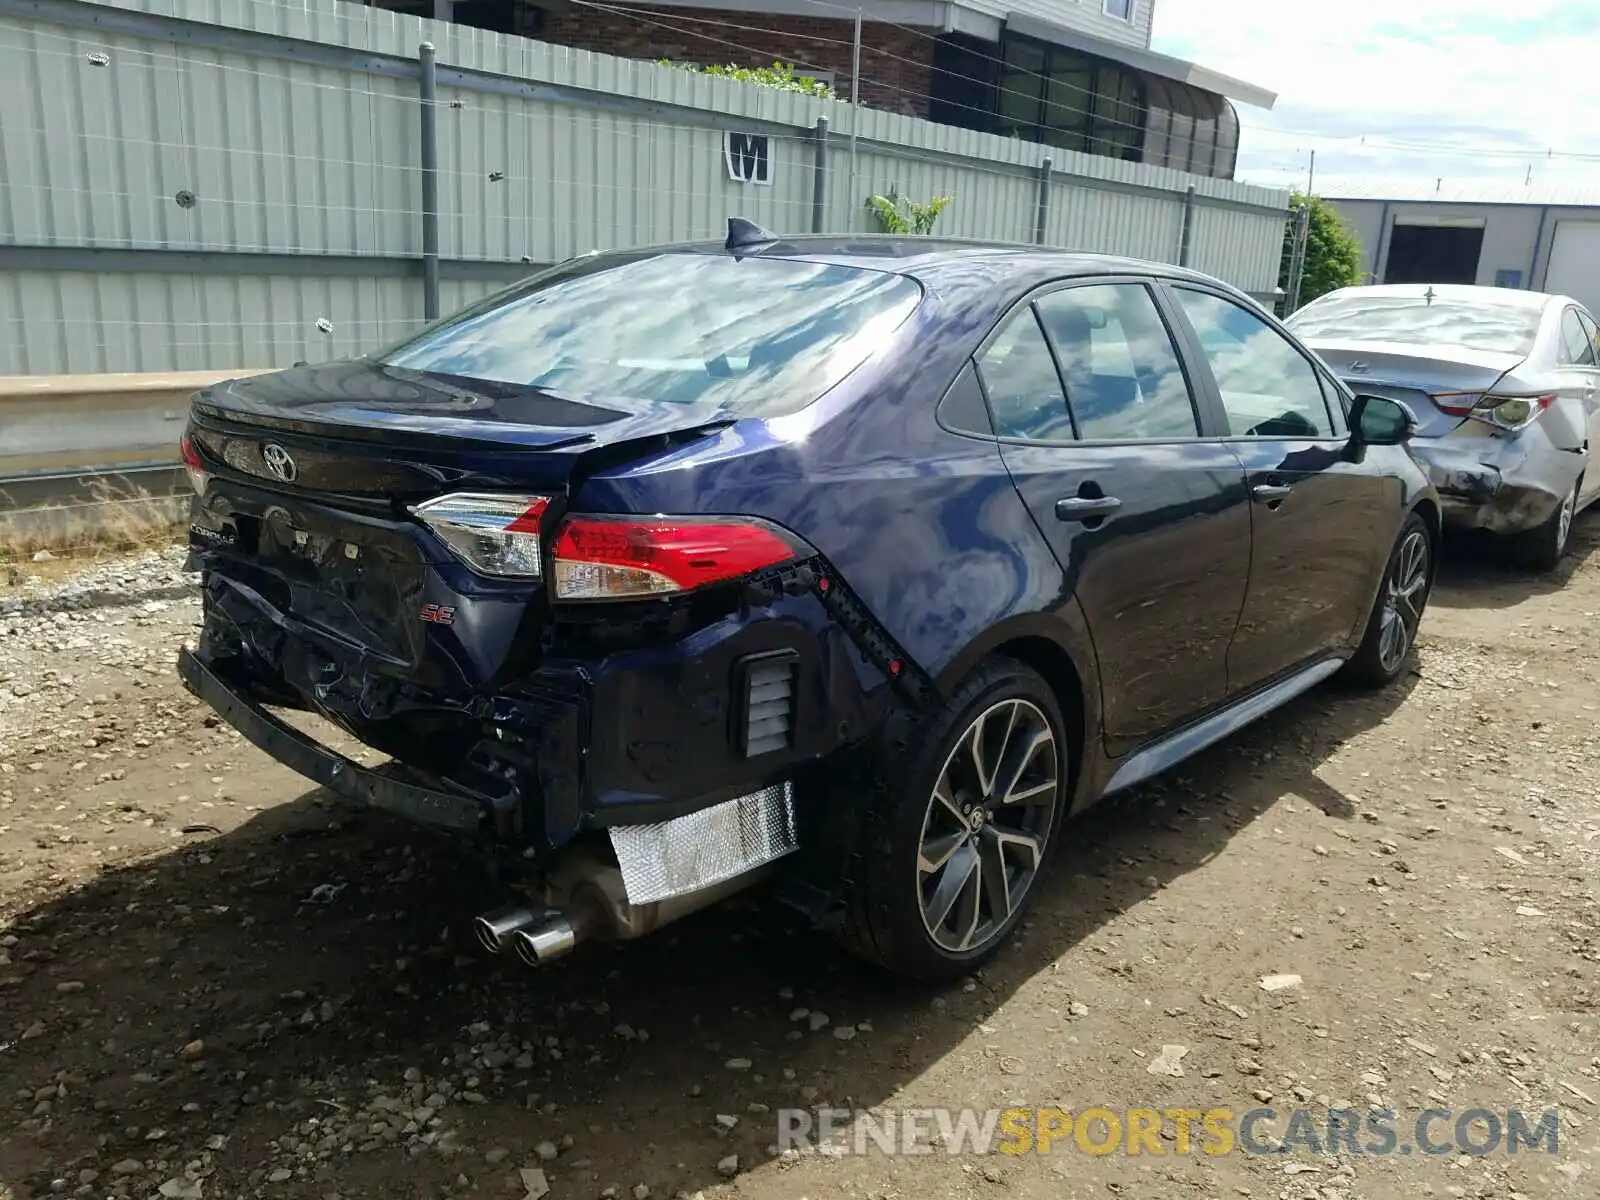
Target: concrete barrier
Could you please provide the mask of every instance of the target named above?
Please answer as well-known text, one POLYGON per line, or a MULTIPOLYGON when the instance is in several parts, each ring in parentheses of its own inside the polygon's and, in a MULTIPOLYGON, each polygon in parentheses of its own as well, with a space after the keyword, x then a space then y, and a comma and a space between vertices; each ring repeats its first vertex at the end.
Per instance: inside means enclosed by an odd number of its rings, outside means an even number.
POLYGON ((263 373, 261 369, 63 376, 0 376, 0 559, 14 559, 40 549, 103 542, 139 544, 170 536, 185 521, 190 505, 187 481, 179 466, 178 446, 192 392, 227 379, 263 373))
POLYGON ((32 478, 121 474, 177 464, 177 444, 185 422, 189 397, 194 391, 227 379, 263 373, 265 369, 64 376, 0 376, 0 487, 32 478))

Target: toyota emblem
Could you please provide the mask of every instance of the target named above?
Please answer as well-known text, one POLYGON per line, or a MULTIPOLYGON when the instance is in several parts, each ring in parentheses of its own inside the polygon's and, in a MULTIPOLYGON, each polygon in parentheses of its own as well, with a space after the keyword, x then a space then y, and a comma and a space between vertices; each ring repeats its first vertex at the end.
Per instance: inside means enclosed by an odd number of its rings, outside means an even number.
POLYGON ((284 447, 276 443, 265 443, 261 450, 262 459, 269 473, 280 481, 288 483, 294 482, 297 477, 298 469, 292 457, 284 447))

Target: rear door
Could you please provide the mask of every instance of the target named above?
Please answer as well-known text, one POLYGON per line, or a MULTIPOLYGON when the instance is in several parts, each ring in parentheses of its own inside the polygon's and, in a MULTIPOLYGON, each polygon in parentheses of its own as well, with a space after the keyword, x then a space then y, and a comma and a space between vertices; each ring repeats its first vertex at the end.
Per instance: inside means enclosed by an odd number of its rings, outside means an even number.
POLYGON ((1148 281, 1098 279, 1054 289, 1015 311, 976 356, 1005 464, 1064 572, 1063 600, 1075 593, 1087 618, 1100 663, 1104 738, 1115 756, 1189 719, 1226 698, 1226 651, 1243 604, 1250 552, 1250 515, 1240 462, 1215 435, 1214 413, 1204 418, 1148 281))
POLYGON ((1228 656, 1228 681, 1232 690, 1248 690, 1314 657, 1345 649, 1365 618, 1390 549, 1399 501, 1399 482, 1382 476, 1368 462, 1351 462, 1347 456, 1348 436, 1342 402, 1309 356, 1262 317, 1221 294, 1185 283, 1172 285, 1170 292, 1200 360, 1202 386, 1215 396, 1227 422, 1227 443, 1244 467, 1254 523, 1248 596, 1228 656))

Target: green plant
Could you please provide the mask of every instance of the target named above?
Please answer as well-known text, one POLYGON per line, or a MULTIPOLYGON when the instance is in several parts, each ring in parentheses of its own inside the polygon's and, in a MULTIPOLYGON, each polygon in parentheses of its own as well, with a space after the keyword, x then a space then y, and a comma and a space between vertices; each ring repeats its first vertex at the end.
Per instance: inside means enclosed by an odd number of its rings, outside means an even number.
POLYGON ((940 215, 953 201, 952 195, 934 196, 927 204, 918 203, 899 193, 896 187, 891 187, 887 195, 875 194, 868 199, 867 205, 884 233, 925 235, 930 234, 940 215))
POLYGON ((775 62, 769 67, 742 67, 731 64, 703 66, 660 59, 660 65, 673 66, 695 73, 734 79, 743 82, 830 100, 838 98, 832 86, 809 75, 798 73, 792 65, 775 62))
POLYGON ((1308 220, 1306 251, 1299 292, 1293 307, 1298 307, 1338 288, 1356 285, 1362 281, 1362 249, 1355 235, 1336 208, 1329 202, 1319 197, 1296 193, 1291 198, 1291 218, 1286 227, 1283 260, 1279 284, 1287 293, 1291 282, 1289 276, 1293 258, 1294 244, 1301 213, 1306 211, 1308 220))

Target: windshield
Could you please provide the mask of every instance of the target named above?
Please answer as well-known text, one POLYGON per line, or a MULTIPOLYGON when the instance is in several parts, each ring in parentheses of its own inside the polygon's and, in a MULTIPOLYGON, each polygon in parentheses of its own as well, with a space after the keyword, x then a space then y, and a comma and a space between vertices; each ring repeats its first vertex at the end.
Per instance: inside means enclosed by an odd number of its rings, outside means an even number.
POLYGON ((725 254, 673 253, 611 264, 591 261, 518 285, 377 356, 379 362, 411 370, 529 386, 577 399, 620 399, 691 404, 739 416, 773 416, 804 407, 860 365, 915 308, 922 294, 917 282, 881 271, 776 258, 736 258, 725 254))
POLYGON ((1293 314, 1285 323, 1301 338, 1310 341, 1384 341, 1414 345, 1445 344, 1478 351, 1528 354, 1542 319, 1542 307, 1501 302, 1435 298, 1431 303, 1422 296, 1371 296, 1353 295, 1320 299, 1293 314))

